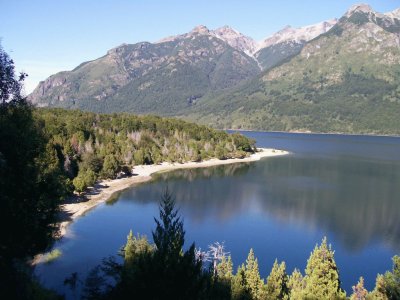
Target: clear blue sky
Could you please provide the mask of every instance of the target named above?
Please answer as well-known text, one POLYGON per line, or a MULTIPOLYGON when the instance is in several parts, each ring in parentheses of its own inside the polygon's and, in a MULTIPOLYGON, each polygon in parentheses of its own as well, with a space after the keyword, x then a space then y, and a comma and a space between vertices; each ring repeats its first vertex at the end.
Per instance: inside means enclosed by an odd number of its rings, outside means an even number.
MULTIPOLYGON (((324 1, 298 0, 287 1, 247 0, 203 0, 199 1, 177 0, 39 0, 0 0, 1 21, 0 36, 2 46, 14 60, 19 71, 23 70, 29 74, 26 84, 26 91, 30 92, 38 82, 59 71, 72 69, 83 61, 95 59, 105 54, 107 50, 123 43, 134 43, 142 41, 156 41, 164 37, 190 31, 195 26, 201 24, 213 29, 224 25, 228 25, 259 41, 287 25, 299 27, 342 16, 347 9, 356 2, 349 0, 328 0, 324 1)), ((400 7, 400 0, 371 0, 367 2, 377 11, 384 12, 400 7)))

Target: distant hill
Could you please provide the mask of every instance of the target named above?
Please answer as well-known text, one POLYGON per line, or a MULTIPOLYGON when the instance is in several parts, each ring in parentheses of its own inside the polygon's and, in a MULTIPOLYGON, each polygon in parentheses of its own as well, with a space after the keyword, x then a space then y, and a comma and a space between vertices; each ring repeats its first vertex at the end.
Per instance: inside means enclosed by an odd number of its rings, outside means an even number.
POLYGON ((156 43, 145 42, 132 45, 123 45, 111 50, 104 56, 96 60, 82 64, 72 71, 55 74, 40 84, 29 97, 32 102, 42 106, 57 106, 103 112, 117 112, 121 111, 176 116, 221 128, 295 131, 400 134, 400 13, 400 9, 385 14, 376 12, 370 6, 361 4, 353 6, 340 18, 297 29, 287 27, 259 43, 227 26, 214 30, 200 26, 185 34, 164 39, 156 43))

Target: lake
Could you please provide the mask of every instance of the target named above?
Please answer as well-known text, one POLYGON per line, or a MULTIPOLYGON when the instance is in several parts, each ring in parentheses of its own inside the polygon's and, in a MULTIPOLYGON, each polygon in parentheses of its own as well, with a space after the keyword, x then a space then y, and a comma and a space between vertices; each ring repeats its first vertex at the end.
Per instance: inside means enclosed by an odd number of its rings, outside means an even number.
POLYGON ((59 259, 50 264, 41 264, 36 267, 36 273, 45 285, 71 296, 63 285, 63 279, 75 271, 84 275, 105 257, 116 254, 125 241, 130 229, 150 237, 155 226, 154 217, 158 217, 158 201, 166 185, 174 194, 184 222, 187 247, 195 240, 197 247, 205 249, 213 242, 224 242, 226 249, 231 253, 235 268, 246 259, 249 249, 253 248, 259 261, 261 275, 265 278, 269 273, 275 258, 286 261, 288 274, 296 267, 303 273, 311 251, 326 235, 335 252, 335 257, 343 287, 348 295, 360 276, 364 276, 367 289, 373 289, 377 273, 382 273, 392 268, 391 257, 400 253, 400 138, 392 137, 248 132, 242 133, 257 140, 257 146, 291 150, 291 155, 264 159, 258 162, 228 165, 201 169, 181 170, 159 174, 150 182, 125 190, 108 203, 100 205, 72 224, 68 235, 54 245, 64 253, 59 259))

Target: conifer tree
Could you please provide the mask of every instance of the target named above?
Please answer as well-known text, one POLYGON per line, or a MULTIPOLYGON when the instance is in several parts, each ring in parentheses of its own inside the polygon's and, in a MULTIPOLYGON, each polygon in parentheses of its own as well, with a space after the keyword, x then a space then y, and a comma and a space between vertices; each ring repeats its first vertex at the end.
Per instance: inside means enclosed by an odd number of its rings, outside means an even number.
POLYGON ((250 293, 252 297, 252 299, 263 299, 264 297, 264 283, 260 276, 259 271, 258 262, 257 258, 255 258, 253 249, 252 250, 251 248, 246 261, 245 269, 246 287, 250 293))
POLYGON ((155 218, 156 225, 156 229, 153 233, 153 240, 157 249, 157 254, 165 259, 169 259, 180 256, 184 242, 184 238, 185 232, 183 229, 183 223, 181 219, 178 215, 178 212, 175 208, 175 201, 167 188, 162 197, 160 205, 159 215, 160 219, 159 220, 155 218))
POLYGON ((320 246, 316 245, 307 262, 305 281, 306 282, 305 293, 306 297, 321 299, 332 299, 346 297, 340 286, 340 282, 338 270, 334 257, 334 251, 332 250, 330 245, 328 246, 326 237, 324 237, 320 246))
POLYGON ((304 298, 304 294, 305 282, 303 276, 299 270, 295 269, 288 279, 288 286, 290 297, 291 300, 301 300, 304 298))
POLYGON ((137 237, 132 235, 132 229, 127 237, 127 242, 123 250, 124 257, 125 261, 125 263, 132 263, 134 260, 138 255, 151 252, 153 249, 152 247, 147 240, 146 236, 140 236, 138 233, 137 237))
POLYGON ((217 266, 217 274, 218 278, 226 280, 231 280, 233 276, 233 265, 232 260, 230 254, 227 258, 224 256, 221 261, 217 266))
POLYGON ((400 299, 400 257, 396 255, 392 259, 393 263, 393 267, 392 272, 386 272, 385 275, 385 281, 387 285, 387 292, 389 299, 400 299))
POLYGON ((361 276, 357 284, 357 285, 352 287, 353 293, 350 298, 350 300, 365 300, 367 299, 368 291, 365 289, 364 284, 364 278, 362 277, 361 276))
POLYGON ((232 279, 231 291, 232 299, 237 300, 241 300, 252 299, 251 293, 250 292, 247 287, 246 273, 246 269, 244 264, 243 264, 239 266, 237 271, 235 275, 232 279))
POLYGON ((277 260, 275 260, 271 271, 269 276, 268 276, 266 285, 265 289, 266 293, 266 299, 288 299, 288 289, 287 285, 288 281, 288 277, 286 273, 286 266, 284 261, 279 265, 277 260))
POLYGON ((383 275, 379 274, 378 273, 376 280, 376 282, 374 290, 369 294, 367 299, 376 300, 387 300, 389 299, 386 294, 386 285, 385 280, 383 275))

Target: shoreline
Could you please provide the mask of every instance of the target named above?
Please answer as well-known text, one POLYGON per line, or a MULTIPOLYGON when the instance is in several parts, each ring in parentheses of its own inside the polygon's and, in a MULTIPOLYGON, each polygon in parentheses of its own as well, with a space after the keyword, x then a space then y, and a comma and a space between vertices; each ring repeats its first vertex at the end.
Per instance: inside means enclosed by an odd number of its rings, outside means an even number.
POLYGON ((250 132, 271 133, 278 133, 295 134, 299 134, 320 135, 329 135, 346 136, 350 136, 371 137, 385 137, 400 138, 400 135, 389 134, 385 134, 363 133, 357 133, 335 132, 325 132, 303 131, 299 130, 289 131, 266 131, 262 130, 242 129, 234 129, 228 128, 230 129, 221 129, 225 131, 242 132, 250 132))
POLYGON ((248 157, 242 159, 236 158, 232 159, 220 160, 216 158, 199 162, 173 163, 164 162, 158 165, 140 165, 134 167, 132 176, 119 179, 109 180, 103 180, 99 182, 92 188, 79 197, 73 197, 71 203, 61 204, 61 217, 62 221, 59 224, 59 239, 68 234, 68 226, 74 221, 98 205, 107 201, 116 193, 126 189, 136 184, 146 182, 152 179, 152 174, 171 171, 181 169, 204 168, 214 166, 237 163, 258 161, 262 158, 286 155, 290 152, 283 150, 262 148, 258 148, 259 152, 252 154, 248 157))

